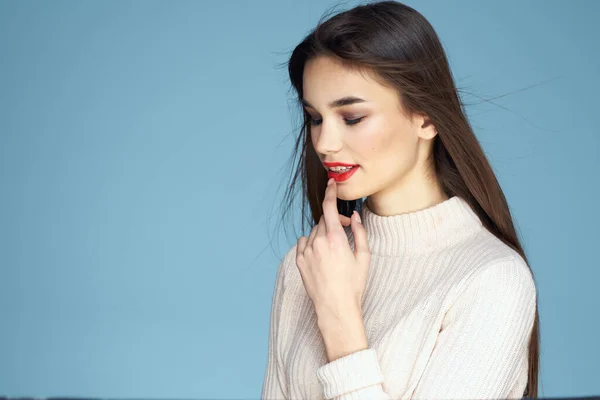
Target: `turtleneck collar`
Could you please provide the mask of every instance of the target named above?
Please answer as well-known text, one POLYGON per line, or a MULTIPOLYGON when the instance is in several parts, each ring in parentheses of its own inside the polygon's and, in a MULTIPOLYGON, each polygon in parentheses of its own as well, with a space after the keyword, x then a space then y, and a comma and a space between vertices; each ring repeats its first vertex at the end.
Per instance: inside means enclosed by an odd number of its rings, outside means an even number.
POLYGON ((410 253, 435 250, 452 244, 481 228, 482 224, 478 216, 462 197, 454 196, 428 208, 408 213, 389 216, 381 216, 376 214, 368 208, 366 202, 362 204, 361 218, 367 233, 369 246, 373 254, 395 256, 410 253))

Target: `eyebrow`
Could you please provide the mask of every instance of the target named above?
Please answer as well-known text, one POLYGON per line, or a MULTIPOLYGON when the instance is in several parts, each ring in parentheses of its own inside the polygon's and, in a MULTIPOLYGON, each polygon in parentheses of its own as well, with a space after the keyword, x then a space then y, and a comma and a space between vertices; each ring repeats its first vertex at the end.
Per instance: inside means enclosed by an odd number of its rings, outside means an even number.
MULTIPOLYGON (((329 107, 332 108, 340 107, 357 103, 362 103, 367 101, 365 100, 357 97, 351 96, 347 96, 333 101, 329 103, 329 107)), ((310 103, 303 99, 302 100, 302 104, 307 107, 314 108, 310 103)))

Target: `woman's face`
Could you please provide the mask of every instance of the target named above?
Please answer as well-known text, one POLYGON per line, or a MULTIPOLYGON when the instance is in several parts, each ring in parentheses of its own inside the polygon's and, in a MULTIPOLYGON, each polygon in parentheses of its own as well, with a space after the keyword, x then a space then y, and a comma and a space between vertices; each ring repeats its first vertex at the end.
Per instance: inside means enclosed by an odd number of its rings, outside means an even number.
POLYGON ((381 196, 388 192, 396 192, 404 186, 423 185, 425 162, 430 150, 429 145, 435 134, 435 128, 431 125, 423 128, 424 116, 415 115, 412 121, 401 110, 397 91, 382 85, 365 74, 346 68, 332 58, 321 56, 309 60, 306 64, 303 77, 304 108, 310 116, 310 130, 312 144, 322 162, 339 162, 359 165, 350 179, 337 183, 337 194, 340 199, 351 200, 369 196, 381 196), (350 96, 363 100, 341 106, 331 106, 330 102, 350 96))

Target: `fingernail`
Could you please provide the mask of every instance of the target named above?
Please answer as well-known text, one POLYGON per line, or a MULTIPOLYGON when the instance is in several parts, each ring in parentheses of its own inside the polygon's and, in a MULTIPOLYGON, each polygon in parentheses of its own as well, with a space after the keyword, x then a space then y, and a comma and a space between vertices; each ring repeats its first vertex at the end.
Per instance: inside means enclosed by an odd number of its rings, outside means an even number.
POLYGON ((360 216, 356 210, 354 210, 355 218, 355 220, 359 223, 361 223, 361 219, 360 216))
POLYGON ((328 181, 327 186, 329 186, 333 183, 334 179, 332 178, 331 177, 328 181))

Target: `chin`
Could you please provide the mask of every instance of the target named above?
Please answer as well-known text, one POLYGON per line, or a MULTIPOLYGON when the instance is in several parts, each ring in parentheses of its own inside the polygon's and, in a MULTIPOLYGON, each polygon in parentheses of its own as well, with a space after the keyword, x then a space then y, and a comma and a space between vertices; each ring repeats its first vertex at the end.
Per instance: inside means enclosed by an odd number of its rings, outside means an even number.
POLYGON ((360 199, 364 196, 357 192, 358 191, 347 190, 340 185, 340 186, 338 186, 337 194, 337 198, 342 199, 340 200, 350 201, 360 199))

